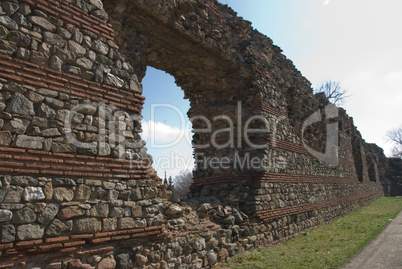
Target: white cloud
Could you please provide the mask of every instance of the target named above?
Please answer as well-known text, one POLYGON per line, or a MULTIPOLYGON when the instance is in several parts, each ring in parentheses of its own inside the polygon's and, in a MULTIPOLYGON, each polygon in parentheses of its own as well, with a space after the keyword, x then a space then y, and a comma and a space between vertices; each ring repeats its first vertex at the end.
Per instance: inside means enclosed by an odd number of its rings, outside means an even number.
POLYGON ((313 23, 314 22, 310 19, 305 19, 303 22, 303 27, 306 28, 306 29, 311 27, 313 23))
POLYGON ((167 148, 172 147, 176 144, 180 143, 183 140, 188 141, 189 144, 191 144, 191 130, 186 128, 181 128, 170 126, 161 122, 148 121, 142 123, 143 129, 142 138, 147 142, 148 146, 159 148, 167 148))
POLYGON ((192 170, 194 167, 193 151, 191 143, 191 129, 187 128, 180 128, 168 125, 161 122, 146 121, 142 123, 143 129, 142 138, 147 142, 146 146, 150 155, 153 156, 153 167, 157 172, 158 176, 163 178, 165 171, 168 177, 170 176, 174 177, 180 174, 181 171, 188 170, 192 170))
POLYGON ((327 6, 330 2, 332 0, 325 0, 323 4, 323 6, 327 6))

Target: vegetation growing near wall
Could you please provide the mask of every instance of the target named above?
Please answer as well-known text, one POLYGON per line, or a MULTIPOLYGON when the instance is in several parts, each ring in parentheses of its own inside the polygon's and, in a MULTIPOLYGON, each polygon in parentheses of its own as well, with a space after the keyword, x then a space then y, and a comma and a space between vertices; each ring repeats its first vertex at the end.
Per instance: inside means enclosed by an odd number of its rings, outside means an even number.
POLYGON ((222 269, 227 267, 234 268, 337 268, 348 261, 354 255, 362 249, 386 227, 389 223, 402 209, 402 198, 388 198, 390 197, 377 200, 368 206, 360 210, 345 217, 340 218, 329 224, 302 234, 292 240, 279 245, 273 246, 267 249, 258 249, 246 252, 233 257, 229 263, 221 266, 222 269))

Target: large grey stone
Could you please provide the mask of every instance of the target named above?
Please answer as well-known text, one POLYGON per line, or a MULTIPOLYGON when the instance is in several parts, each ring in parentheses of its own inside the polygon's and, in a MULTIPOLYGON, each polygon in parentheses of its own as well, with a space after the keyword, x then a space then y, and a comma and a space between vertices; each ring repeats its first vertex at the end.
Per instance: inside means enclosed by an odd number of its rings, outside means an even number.
POLYGON ((52 182, 53 182, 53 186, 62 187, 69 187, 76 186, 76 184, 74 180, 70 178, 54 178, 52 182))
POLYGON ((96 233, 101 231, 101 223, 98 219, 94 218, 82 218, 84 219, 75 220, 73 226, 73 232, 76 233, 82 234, 83 233, 96 233))
POLYGON ((135 221, 132 217, 126 217, 118 220, 118 228, 121 229, 130 229, 135 228, 137 227, 135 221))
POLYGON ((89 3, 96 7, 98 9, 103 9, 103 4, 101 0, 89 0, 89 3))
POLYGON ((46 54, 42 52, 36 51, 31 51, 29 61, 31 61, 31 62, 39 65, 43 65, 48 59, 50 57, 46 54))
POLYGON ((61 134, 58 130, 57 128, 50 128, 48 129, 43 129, 41 133, 43 137, 50 137, 61 136, 61 134))
POLYGON ((76 42, 72 40, 69 40, 68 43, 68 49, 76 55, 80 57, 83 57, 86 53, 86 49, 82 46, 76 42))
POLYGON ((36 224, 25 224, 27 225, 22 225, 17 228, 17 239, 20 240, 29 240, 38 239, 42 238, 44 234, 44 230, 40 225, 36 224))
POLYGON ((76 60, 76 64, 80 67, 85 70, 91 70, 93 65, 93 64, 89 59, 82 57, 84 58, 79 58, 76 60))
POLYGON ((119 88, 123 87, 124 85, 124 80, 112 74, 108 73, 104 75, 104 82, 109 85, 112 86, 119 88))
POLYGON ((9 32, 7 28, 1 25, 0 26, 0 37, 2 40, 6 39, 7 36, 9 32))
POLYGON ((4 209, 0 209, 0 222, 6 222, 11 220, 13 216, 13 214, 10 210, 4 209))
POLYGON ((12 221, 16 224, 26 224, 35 222, 36 218, 36 215, 33 210, 27 207, 24 207, 16 212, 13 217, 12 221))
POLYGON ((55 118, 56 114, 55 110, 48 106, 48 105, 44 103, 43 102, 39 108, 38 115, 39 116, 43 118, 50 119, 51 119, 55 118))
POLYGON ((7 243, 14 242, 15 240, 16 231, 14 226, 10 224, 6 224, 1 227, 1 242, 3 243, 7 243))
POLYGON ((101 203, 93 207, 90 211, 90 215, 96 217, 100 217, 104 218, 108 217, 109 211, 109 205, 105 203, 101 203))
POLYGON ((17 46, 20 47, 28 48, 31 42, 31 37, 28 35, 26 35, 18 31, 14 31, 14 30, 9 33, 8 38, 9 41, 16 43, 17 46))
POLYGON ((33 126, 37 126, 43 128, 47 128, 48 126, 48 120, 45 118, 37 117, 33 117, 31 121, 31 125, 33 126))
POLYGON ((66 65, 63 67, 63 71, 77 75, 81 75, 82 73, 81 69, 79 67, 71 65, 66 65))
POLYGON ((76 147, 73 145, 68 143, 58 142, 52 142, 51 150, 52 152, 63 153, 76 153, 77 151, 76 147))
POLYGON ((24 93, 26 92, 26 88, 23 86, 19 84, 12 82, 12 83, 5 85, 4 88, 5 89, 8 91, 18 93, 24 93))
POLYGON ((39 103, 43 102, 44 98, 43 96, 35 92, 31 91, 29 91, 26 96, 28 99, 34 103, 39 103))
POLYGON ((0 53, 8 55, 12 55, 13 54, 17 51, 17 47, 16 43, 1 39, 0 42, 0 53))
POLYGON ((8 112, 16 114, 31 116, 35 115, 33 103, 29 100, 23 95, 19 93, 15 93, 11 98, 11 100, 8 104, 6 110, 8 112))
POLYGON ((66 234, 69 230, 69 227, 64 223, 58 219, 54 219, 54 220, 47 230, 46 231, 46 235, 51 236, 58 236, 66 234))
POLYGON ((58 216, 60 219, 65 220, 82 216, 85 214, 85 210, 77 206, 69 206, 71 207, 67 207, 60 210, 57 216, 58 216))
POLYGON ((11 30, 17 30, 18 28, 18 27, 17 23, 8 16, 0 16, 0 24, 5 26, 6 27, 11 30))
POLYGON ((16 141, 15 140, 15 145, 18 147, 32 149, 41 149, 43 148, 43 144, 45 140, 43 137, 39 137, 23 135, 18 135, 16 141))
POLYGON ((103 55, 107 55, 107 54, 109 50, 109 46, 105 43, 100 40, 95 40, 97 41, 92 42, 92 48, 94 51, 103 55))
POLYGON ((38 180, 30 176, 12 176, 11 180, 11 184, 21 186, 29 186, 36 185, 38 184, 38 180))
POLYGON ((74 199, 74 194, 73 190, 72 190, 68 188, 59 187, 61 188, 56 188, 54 189, 54 193, 53 195, 54 199, 58 202, 64 202, 64 201, 68 202, 74 199))
POLYGON ((21 202, 22 195, 23 191, 23 188, 18 186, 11 186, 5 195, 3 202, 6 203, 17 203, 21 202))
POLYGON ((44 34, 43 34, 45 42, 46 42, 56 47, 57 48, 62 48, 65 46, 66 42, 62 37, 58 35, 51 32, 44 32, 44 34))
POLYGON ((2 7, 10 17, 11 16, 19 9, 19 4, 14 2, 7 2, 3 1, 2 3, 2 7))
POLYGON ((51 68, 55 70, 61 71, 63 63, 62 59, 61 59, 55 55, 53 55, 50 59, 50 68, 51 68))
POLYGON ((5 145, 7 146, 11 144, 12 136, 11 132, 9 131, 0 131, 0 145, 5 145))
POLYGON ((32 24, 29 21, 23 14, 17 13, 18 14, 14 14, 13 19, 18 25, 28 29, 30 29, 32 28, 32 24))
POLYGON ((3 128, 4 130, 8 130, 12 133, 21 134, 25 133, 26 130, 29 124, 29 120, 25 119, 15 118, 6 123, 3 128))
POLYGON ((56 204, 48 204, 44 210, 38 215, 37 220, 44 225, 46 225, 50 223, 58 213, 59 209, 59 206, 56 204))
POLYGON ((88 200, 91 195, 91 188, 83 184, 79 184, 81 185, 78 185, 75 191, 75 195, 74 200, 79 201, 84 201, 88 200))
POLYGON ((45 196, 41 187, 26 187, 23 193, 23 200, 26 201, 30 202, 33 201, 44 200, 45 198, 45 196))
POLYGON ((29 16, 28 18, 30 22, 36 25, 37 25, 47 31, 49 31, 53 32, 56 30, 56 26, 54 25, 45 18, 44 17, 36 16, 29 16))

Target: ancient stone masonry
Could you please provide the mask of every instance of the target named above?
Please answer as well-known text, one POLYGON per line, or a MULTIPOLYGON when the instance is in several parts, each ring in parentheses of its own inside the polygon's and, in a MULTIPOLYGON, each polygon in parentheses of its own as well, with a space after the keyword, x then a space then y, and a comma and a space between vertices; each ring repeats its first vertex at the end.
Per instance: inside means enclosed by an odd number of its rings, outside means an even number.
POLYGON ((358 209, 383 195, 382 182, 388 194, 393 190, 388 180, 400 177, 400 163, 386 159, 379 147, 365 143, 346 111, 332 107, 323 95, 313 95, 310 83, 268 38, 255 30, 232 10, 216 1, 168 0, 0 0, 0 268, 208 268, 236 253, 290 239, 300 233, 358 209), (169 200, 171 194, 151 166, 152 160, 141 137, 142 84, 147 66, 159 68, 173 75, 192 105, 188 114, 192 121, 194 134, 193 141, 196 169, 188 201, 175 203, 169 200), (336 163, 328 163, 324 153, 336 152, 336 163), (329 137, 336 138, 335 149, 327 146, 329 137), (335 133, 330 126, 338 126, 335 133))

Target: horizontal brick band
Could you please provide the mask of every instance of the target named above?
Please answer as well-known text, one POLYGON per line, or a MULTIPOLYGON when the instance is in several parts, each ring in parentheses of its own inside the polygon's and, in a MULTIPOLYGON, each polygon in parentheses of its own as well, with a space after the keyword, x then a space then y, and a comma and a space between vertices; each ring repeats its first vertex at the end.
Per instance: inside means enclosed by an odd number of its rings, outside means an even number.
POLYGON ((194 179, 193 186, 197 187, 201 187, 211 185, 229 183, 245 183, 249 181, 251 183, 260 183, 258 182, 267 183, 321 183, 328 184, 345 183, 356 184, 359 182, 357 179, 349 178, 331 177, 323 176, 297 175, 281 173, 275 173, 265 172, 263 173, 257 173, 245 175, 239 175, 235 176, 232 174, 228 174, 214 175, 206 177, 194 179))
POLYGON ((49 176, 65 176, 91 178, 110 178, 135 179, 142 179, 150 177, 151 168, 143 161, 131 161, 126 159, 122 159, 103 157, 88 156, 76 154, 58 153, 49 152, 34 150, 5 147, 0 147, 0 173, 7 174, 19 174, 49 176))
POLYGON ((383 195, 382 190, 373 191, 344 197, 337 198, 327 201, 310 204, 306 204, 294 206, 280 208, 271 210, 259 211, 255 213, 255 217, 259 220, 263 221, 267 221, 287 216, 299 214, 323 208, 337 205, 346 203, 350 203, 358 200, 372 196, 377 196, 375 195, 381 196, 383 195))
POLYGON ((21 2, 25 2, 33 7, 42 11, 52 16, 56 17, 73 25, 79 28, 85 28, 105 38, 110 40, 114 40, 114 32, 110 23, 93 15, 89 14, 66 1, 50 0, 21 0, 21 2))
POLYGON ((106 85, 101 85, 98 83, 86 80, 74 75, 64 73, 45 67, 41 66, 19 59, 12 58, 6 55, 0 54, 0 77, 13 80, 17 82, 33 86, 47 88, 59 92, 88 99, 94 101, 102 102, 115 105, 117 107, 130 111, 140 113, 145 99, 144 97, 129 90, 123 89, 119 89, 106 85))
POLYGON ((41 239, 38 240, 22 241, 14 243, 4 244, 0 244, 0 250, 2 250, 2 254, 0 260, 3 263, 13 257, 25 253, 42 253, 52 251, 68 252, 77 250, 79 255, 86 255, 93 251, 86 251, 85 247, 100 243, 115 241, 146 238, 150 237, 161 236, 163 233, 163 226, 150 226, 152 227, 138 228, 118 231, 98 233, 96 234, 84 234, 41 239))

